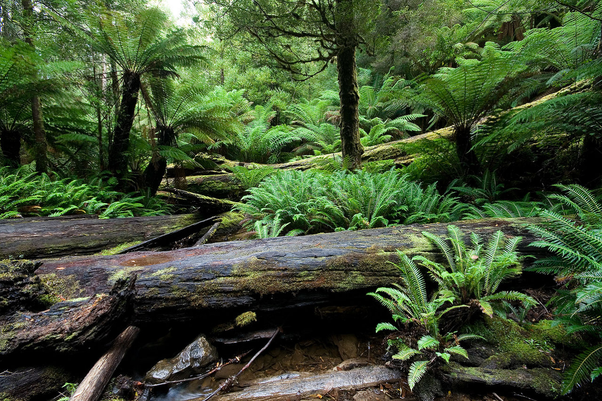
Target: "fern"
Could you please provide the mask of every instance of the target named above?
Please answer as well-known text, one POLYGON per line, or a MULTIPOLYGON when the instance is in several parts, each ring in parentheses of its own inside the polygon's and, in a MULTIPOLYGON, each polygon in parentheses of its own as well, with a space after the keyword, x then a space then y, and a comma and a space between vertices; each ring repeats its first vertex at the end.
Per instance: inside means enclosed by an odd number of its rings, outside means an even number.
POLYGON ((563 382, 561 392, 563 395, 568 393, 577 385, 585 382, 589 379, 592 372, 599 368, 600 361, 602 360, 602 345, 597 345, 587 349, 572 360, 570 368, 563 374, 563 382))
POLYGON ((428 361, 414 361, 410 367, 408 374, 408 384, 411 390, 413 390, 414 386, 421 380, 426 373, 428 369, 428 361))

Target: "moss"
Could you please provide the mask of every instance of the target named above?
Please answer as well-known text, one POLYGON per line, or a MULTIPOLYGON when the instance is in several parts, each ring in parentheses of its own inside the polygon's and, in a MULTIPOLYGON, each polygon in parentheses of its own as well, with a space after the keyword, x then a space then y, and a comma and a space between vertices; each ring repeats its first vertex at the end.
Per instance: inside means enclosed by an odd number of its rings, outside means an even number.
POLYGON ((257 321, 257 317, 255 312, 249 311, 241 314, 236 317, 235 320, 237 326, 242 327, 246 326, 252 323, 257 321))
POLYGON ((526 369, 487 369, 475 367, 467 367, 461 366, 455 363, 451 363, 444 368, 452 379, 462 381, 469 383, 481 383, 489 385, 506 385, 514 387, 532 390, 538 393, 551 397, 558 396, 560 389, 561 377, 559 373, 553 370, 544 368, 526 369))
POLYGON ((59 300, 66 300, 79 297, 86 292, 81 287, 79 281, 75 279, 75 275, 57 276, 55 273, 40 276, 42 282, 47 289, 50 296, 59 300))
POLYGON ((244 213, 231 211, 221 214, 220 215, 221 221, 220 228, 225 229, 236 227, 238 227, 245 218, 244 213))
POLYGON ((139 244, 144 241, 133 241, 131 242, 127 242, 116 246, 112 248, 107 249, 100 252, 100 255, 105 255, 105 256, 118 254, 120 252, 128 248, 139 244))
POLYGON ((127 266, 115 271, 109 276, 108 281, 109 284, 112 285, 118 280, 121 279, 126 279, 132 273, 136 271, 140 271, 144 269, 143 267, 139 266, 127 266))
POLYGON ((569 334, 564 326, 553 320, 542 320, 528 328, 534 340, 541 343, 547 343, 551 342, 557 345, 561 345, 580 350, 587 346, 587 343, 578 335, 574 333, 569 334))
POLYGON ((159 277, 160 280, 164 281, 168 281, 176 277, 172 274, 168 274, 177 270, 177 268, 172 266, 164 269, 161 269, 151 274, 151 276, 155 277, 159 277))
POLYGON ((488 330, 484 333, 484 337, 489 341, 496 344, 498 348, 501 352, 487 360, 493 363, 499 362, 502 367, 521 365, 542 366, 550 366, 551 360, 548 354, 551 350, 548 344, 539 342, 533 339, 528 331, 520 327, 517 323, 494 316, 493 318, 486 317, 485 319, 488 330))

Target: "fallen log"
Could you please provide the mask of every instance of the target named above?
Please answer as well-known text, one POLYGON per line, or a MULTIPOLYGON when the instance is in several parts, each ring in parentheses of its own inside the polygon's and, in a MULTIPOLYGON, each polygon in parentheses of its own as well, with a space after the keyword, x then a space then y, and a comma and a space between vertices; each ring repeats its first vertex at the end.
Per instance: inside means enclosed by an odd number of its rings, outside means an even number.
POLYGON ((79 385, 69 401, 97 401, 101 397, 104 390, 110 379, 126 353, 140 332, 140 328, 133 326, 129 326, 116 338, 111 347, 99 360, 90 371, 79 385))
MULTIPOLYGON (((447 224, 414 225, 293 237, 287 237, 208 244, 193 248, 186 248, 168 252, 138 252, 125 255, 109 256, 77 257, 46 261, 37 272, 43 278, 53 273, 55 278, 69 278, 80 283, 82 291, 90 295, 107 290, 116 279, 134 272, 138 275, 135 300, 135 322, 164 321, 190 321, 211 310, 218 311, 233 307, 244 310, 279 308, 319 303, 331 299, 334 293, 349 293, 364 297, 366 291, 379 286, 387 286, 399 280, 398 269, 389 262, 398 260, 397 248, 411 255, 432 255, 436 250, 420 233, 425 230, 438 235, 447 235, 447 224)), ((508 236, 524 236, 518 250, 534 255, 539 250, 526 247, 535 237, 524 228, 525 224, 540 221, 536 219, 520 218, 516 219, 489 219, 454 222, 465 233, 474 232, 485 237, 500 229, 508 236)))
POLYGON ((147 249, 169 246, 173 246, 174 242, 182 239, 186 237, 199 232, 203 228, 209 225, 213 226, 215 221, 219 221, 219 217, 215 216, 192 224, 179 230, 173 231, 168 233, 125 249, 116 254, 123 254, 136 251, 149 250, 147 249))
MULTIPOLYGON (((439 130, 388 143, 367 147, 362 156, 363 163, 385 160, 393 160, 394 164, 399 167, 406 166, 411 163, 416 155, 407 154, 407 145, 424 140, 428 141, 440 138, 448 138, 452 132, 450 128, 444 128, 439 130)), ((194 170, 188 173, 200 175, 192 175, 187 177, 187 186, 190 191, 213 197, 237 200, 244 194, 244 189, 232 173, 205 174, 201 171, 194 170)), ((290 162, 284 163, 265 165, 257 163, 245 163, 228 160, 221 156, 205 154, 200 154, 199 157, 210 160, 214 163, 226 169, 236 166, 240 166, 250 169, 264 168, 268 167, 278 170, 306 170, 329 166, 335 157, 341 158, 341 152, 331 154, 315 156, 290 162)), ((164 181, 163 189, 167 190, 168 181, 164 181)))
MULTIPOLYGON (((353 390, 370 387, 389 382, 399 382, 403 376, 400 371, 381 366, 370 365, 346 371, 336 371, 318 374, 292 372, 277 377, 257 379, 247 384, 242 391, 229 393, 215 398, 216 401, 284 401, 294 399, 321 398, 334 389, 353 390)), ((203 397, 193 399, 190 401, 203 401, 203 397)))
POLYGON ((194 214, 158 216, 110 219, 84 218, 64 218, 60 217, 46 218, 32 218, 13 220, 0 220, 0 259, 12 257, 34 259, 70 255, 92 254, 125 243, 150 239, 170 231, 187 226, 202 219, 202 216, 194 214))
POLYGON ((91 344, 100 342, 114 335, 115 329, 119 330, 127 318, 128 307, 133 295, 135 281, 135 277, 130 277, 124 280, 118 280, 108 294, 99 294, 89 298, 62 302, 56 304, 46 311, 31 313, 22 312, 0 317, 0 356, 4 357, 19 352, 71 352, 87 349, 91 344))

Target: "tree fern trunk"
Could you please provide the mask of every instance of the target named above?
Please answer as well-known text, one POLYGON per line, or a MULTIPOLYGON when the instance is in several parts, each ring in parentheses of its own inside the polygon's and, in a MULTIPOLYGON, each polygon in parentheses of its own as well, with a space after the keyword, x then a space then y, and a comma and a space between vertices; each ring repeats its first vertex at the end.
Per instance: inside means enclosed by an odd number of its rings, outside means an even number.
MULTIPOLYGON (((31 99, 31 105, 33 125, 35 140, 34 150, 36 165, 36 171, 39 173, 43 173, 47 172, 47 166, 48 162, 47 157, 47 144, 42 111, 40 96, 34 95, 31 99)), ((33 40, 33 30, 34 24, 33 5, 31 0, 22 0, 23 13, 24 19, 24 33, 26 38, 25 40, 34 50, 35 48, 33 40)))
POLYGON ((472 147, 471 138, 471 131, 470 126, 466 127, 461 126, 455 128, 456 149, 462 170, 466 175, 479 175, 481 169, 479 161, 472 147))
POLYGON ((2 150, 3 156, 5 157, 12 167, 20 167, 20 159, 21 137, 20 132, 16 130, 7 130, 0 132, 0 146, 2 150))
POLYGON ((113 140, 109 149, 108 161, 109 163, 109 170, 117 177, 121 180, 127 172, 128 168, 128 157, 127 153, 129 145, 129 135, 133 124, 140 86, 140 75, 134 72, 126 71, 123 76, 122 96, 113 136, 113 140))
POLYGON ((341 105, 340 109, 341 121, 340 135, 342 144, 342 155, 348 164, 349 169, 361 168, 361 157, 363 153, 363 148, 360 142, 359 125, 359 94, 357 78, 356 55, 357 39, 353 22, 353 0, 337 0, 337 18, 336 25, 339 36, 337 43, 338 47, 337 62, 340 101, 341 105))

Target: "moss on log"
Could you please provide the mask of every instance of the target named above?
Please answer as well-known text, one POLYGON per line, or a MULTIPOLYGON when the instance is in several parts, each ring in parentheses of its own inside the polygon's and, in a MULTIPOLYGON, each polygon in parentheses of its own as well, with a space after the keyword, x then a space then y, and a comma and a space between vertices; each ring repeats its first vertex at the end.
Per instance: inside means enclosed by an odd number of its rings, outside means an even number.
MULTIPOLYGON (((397 282, 399 277, 397 268, 391 262, 398 261, 397 248, 411 255, 433 253, 436 249, 422 236, 421 231, 428 231, 438 235, 446 235, 447 224, 405 226, 294 237, 286 237, 210 244, 167 252, 140 252, 116 256, 77 257, 46 261, 38 271, 42 275, 54 274, 58 277, 79 281, 83 291, 89 295, 106 290, 119 278, 134 272, 138 274, 135 308, 135 321, 168 320, 190 320, 209 310, 222 310, 228 308, 260 309, 323 301, 332 297, 334 293, 356 292, 363 295, 367 290, 397 282)), ((535 220, 523 219, 490 219, 455 222, 465 232, 475 232, 485 237, 500 229, 508 236, 521 236, 525 237, 519 248, 526 249, 526 245, 535 238, 524 228, 524 224, 535 220)))

